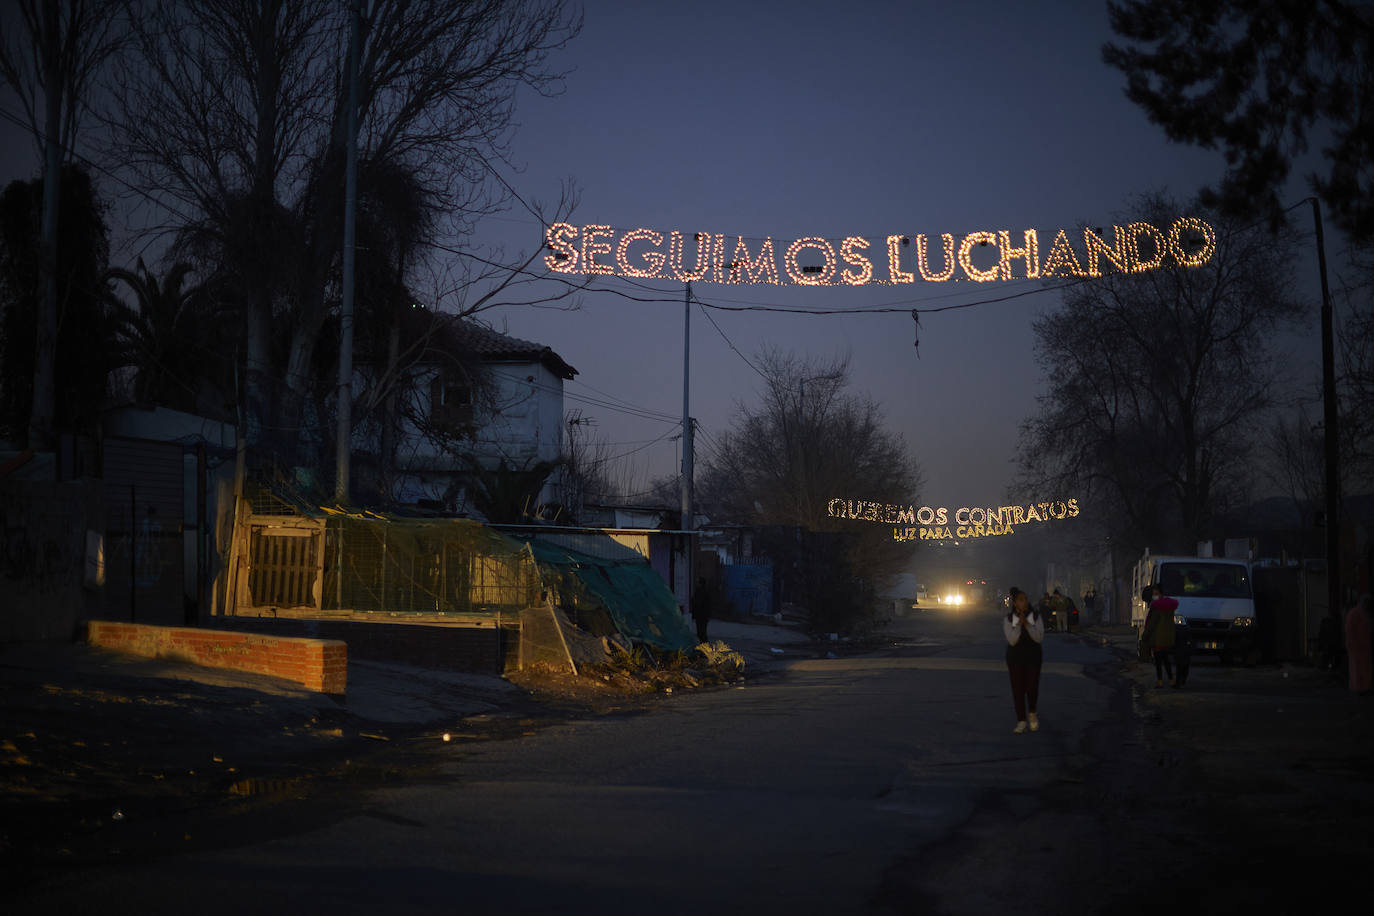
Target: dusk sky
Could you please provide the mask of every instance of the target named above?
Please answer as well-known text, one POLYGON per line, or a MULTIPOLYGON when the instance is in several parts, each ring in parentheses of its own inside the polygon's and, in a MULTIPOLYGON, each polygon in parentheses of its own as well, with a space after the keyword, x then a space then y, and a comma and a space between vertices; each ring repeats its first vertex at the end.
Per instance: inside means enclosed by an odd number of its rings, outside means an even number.
MULTIPOLYGON (((582 201, 569 222, 774 239, 868 237, 880 258, 886 236, 1038 229, 1043 259, 1056 229, 1110 225, 1138 193, 1166 189, 1185 200, 1222 169, 1221 155, 1170 144, 1122 94, 1124 78, 1101 63, 1100 46, 1110 38, 1104 2, 933 4, 758 2, 638 3, 590 0, 582 33, 549 63, 570 70, 564 94, 552 99, 521 92, 508 179, 525 199, 554 203, 565 178, 578 184, 582 201)), ((695 297, 711 305, 799 308, 899 308, 892 314, 827 316, 710 310, 715 326, 694 306, 691 321, 691 412, 700 422, 699 461, 707 458, 741 403, 755 403, 762 379, 749 364, 763 346, 824 359, 849 356, 853 388, 876 399, 923 469, 926 488, 911 498, 930 505, 997 505, 1013 475, 1010 455, 1018 425, 1034 411, 1041 382, 1029 326, 1059 300, 1037 280, 824 287, 694 284, 695 297), (1018 299, 922 316, 918 348, 910 308, 934 308, 1018 294, 1018 299)), ((676 472, 682 396, 683 288, 678 282, 598 277, 576 312, 520 307, 485 313, 497 329, 550 346, 580 372, 566 388, 567 407, 595 420, 594 432, 635 465, 635 483, 676 472), (634 302, 604 289, 667 302, 634 302)), ((542 227, 518 208, 482 223, 476 240, 514 253, 541 245, 542 227)), ((37 175, 34 147, 6 123, 0 180, 37 175)))
MULTIPOLYGON (((1124 78, 1100 61, 1100 47, 1110 34, 1102 1, 1048 4, 811 4, 790 2, 661 4, 588 2, 584 32, 556 62, 575 68, 559 98, 521 97, 514 151, 521 194, 552 202, 561 178, 573 176, 583 193, 572 223, 789 239, 859 235, 878 240, 897 234, 1039 229, 1042 259, 1056 229, 1107 225, 1139 193, 1166 188, 1185 200, 1221 170, 1220 155, 1170 144, 1123 95, 1124 78)), ((1059 300, 1054 292, 1036 292, 1011 301, 922 316, 919 354, 910 313, 826 317, 767 312, 709 312, 719 331, 694 307, 691 322, 691 410, 704 432, 698 453, 729 427, 737 402, 753 403, 763 381, 729 343, 751 360, 764 345, 817 357, 850 356, 854 388, 872 394, 910 446, 926 477, 922 503, 948 506, 998 504, 1013 473, 1008 459, 1018 424, 1033 412, 1040 383, 1030 324, 1059 300)), ((661 288, 668 303, 636 303, 608 293, 586 293, 579 312, 509 309, 491 315, 498 328, 551 345, 580 372, 567 394, 599 398, 611 393, 640 408, 676 418, 682 413, 682 284, 602 278, 595 285, 644 295, 642 284, 661 288)), ((720 305, 764 304, 807 308, 938 307, 1040 289, 1041 280, 843 287, 693 284, 698 299, 720 305)), ((631 452, 645 476, 673 473, 678 443, 645 441, 676 433, 671 420, 659 422, 568 400, 595 420, 614 453, 631 452)), ((503 222, 513 249, 539 243, 536 223, 503 222)))

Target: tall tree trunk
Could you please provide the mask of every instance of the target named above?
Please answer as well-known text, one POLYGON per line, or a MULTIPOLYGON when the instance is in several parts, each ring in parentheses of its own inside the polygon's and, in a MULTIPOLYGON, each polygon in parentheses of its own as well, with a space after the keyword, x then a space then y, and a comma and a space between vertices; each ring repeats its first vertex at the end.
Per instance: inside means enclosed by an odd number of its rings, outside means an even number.
POLYGON ((44 197, 42 223, 42 275, 43 293, 38 306, 32 403, 28 432, 28 447, 43 450, 52 448, 55 407, 55 365, 57 326, 57 242, 61 160, 61 119, 63 96, 63 84, 60 65, 62 45, 57 0, 47 0, 43 10, 43 45, 41 50, 45 101, 45 140, 44 197))
MULTIPOLYGON (((280 11, 280 3, 267 3, 253 22, 250 33, 258 68, 255 74, 255 114, 251 214, 254 230, 251 238, 243 240, 245 250, 252 253, 246 267, 258 258, 277 258, 281 254, 271 250, 274 240, 280 240, 275 189, 278 99, 280 76, 274 45, 276 35, 275 24, 280 11)), ((273 389, 270 347, 273 307, 272 279, 262 274, 259 279, 249 283, 249 300, 246 304, 245 379, 245 437, 250 448, 257 448, 274 439, 267 431, 282 426, 273 389)))

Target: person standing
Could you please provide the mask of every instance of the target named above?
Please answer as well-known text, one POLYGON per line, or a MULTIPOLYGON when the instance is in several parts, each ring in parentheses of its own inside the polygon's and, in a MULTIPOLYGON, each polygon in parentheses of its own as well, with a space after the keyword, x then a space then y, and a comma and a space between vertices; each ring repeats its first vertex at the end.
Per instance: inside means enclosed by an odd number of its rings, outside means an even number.
POLYGON ((1163 595, 1160 588, 1155 587, 1152 593, 1153 597, 1141 634, 1142 644, 1150 646, 1157 676, 1157 687, 1164 687, 1164 675, 1167 674, 1171 686, 1177 686, 1174 676, 1172 661, 1172 654, 1175 642, 1174 612, 1179 606, 1176 599, 1163 595))
POLYGON ((1039 730, 1039 722, 1037 713, 1038 687, 1043 655, 1041 645, 1044 635, 1044 618, 1030 606, 1028 595, 1013 586, 1010 590, 1011 607, 1003 621, 1003 631, 1008 643, 1006 658, 1017 720, 1014 733, 1039 730))
POLYGON ((1035 609, 1041 619, 1043 627, 1050 630, 1055 629, 1055 622, 1054 607, 1051 596, 1047 589, 1043 594, 1035 609))
POLYGON ((1349 674, 1349 689, 1356 693, 1367 693, 1374 688, 1374 667, 1371 663, 1374 655, 1374 647, 1371 643, 1371 596, 1365 593, 1347 613, 1344 626, 1349 674))
POLYGON ((691 611, 695 623, 699 644, 708 643, 707 630, 712 611, 713 598, 708 588, 705 578, 698 578, 696 586, 691 597, 691 611))

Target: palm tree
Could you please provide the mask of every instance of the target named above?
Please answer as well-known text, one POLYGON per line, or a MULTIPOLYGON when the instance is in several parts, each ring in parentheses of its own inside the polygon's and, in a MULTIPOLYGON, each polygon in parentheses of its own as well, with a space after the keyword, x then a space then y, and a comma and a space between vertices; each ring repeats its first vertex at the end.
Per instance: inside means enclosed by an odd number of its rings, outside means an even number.
POLYGON ((214 310, 210 309, 206 286, 187 282, 193 269, 187 262, 174 263, 160 280, 140 259, 134 272, 114 267, 106 272, 109 304, 115 323, 118 346, 117 364, 135 369, 133 392, 136 403, 155 404, 191 411, 205 408, 204 390, 215 378, 217 361, 211 357, 220 351, 216 338, 214 310), (114 284, 122 283, 132 292, 135 304, 131 307, 115 294, 114 284))

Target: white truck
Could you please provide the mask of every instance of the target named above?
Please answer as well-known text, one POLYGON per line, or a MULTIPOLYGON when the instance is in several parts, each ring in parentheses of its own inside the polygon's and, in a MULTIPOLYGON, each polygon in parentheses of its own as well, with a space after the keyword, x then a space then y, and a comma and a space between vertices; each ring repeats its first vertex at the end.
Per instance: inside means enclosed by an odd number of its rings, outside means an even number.
POLYGON ((1132 572, 1132 625, 1139 629, 1144 623, 1148 609, 1144 591, 1158 585, 1162 593, 1180 602, 1175 614, 1178 638, 1189 640, 1193 653, 1219 656, 1224 665, 1236 660, 1250 665, 1258 660, 1259 652, 1251 571, 1248 561, 1229 558, 1152 555, 1147 551, 1132 572))

